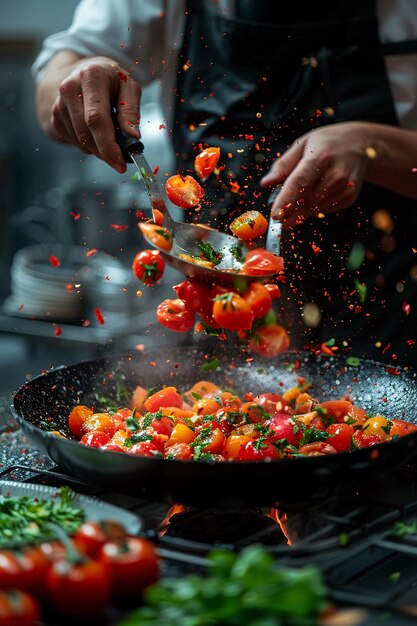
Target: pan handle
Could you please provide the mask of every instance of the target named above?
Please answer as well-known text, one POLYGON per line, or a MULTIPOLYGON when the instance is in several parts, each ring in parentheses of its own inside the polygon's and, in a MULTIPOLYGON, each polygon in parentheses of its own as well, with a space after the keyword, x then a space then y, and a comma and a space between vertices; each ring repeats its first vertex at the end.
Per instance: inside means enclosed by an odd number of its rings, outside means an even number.
POLYGON ((121 130, 118 124, 117 119, 117 110, 112 106, 112 119, 114 124, 116 141, 119 145, 121 149, 126 162, 128 163, 132 162, 131 153, 141 154, 144 149, 143 143, 139 140, 133 137, 128 135, 121 130))

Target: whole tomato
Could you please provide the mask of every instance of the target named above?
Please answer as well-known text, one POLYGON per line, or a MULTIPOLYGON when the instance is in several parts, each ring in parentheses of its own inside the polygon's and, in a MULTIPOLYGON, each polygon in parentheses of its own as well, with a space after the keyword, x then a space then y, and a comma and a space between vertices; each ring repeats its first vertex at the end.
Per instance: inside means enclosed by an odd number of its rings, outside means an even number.
POLYGON ((0 626, 34 626, 39 623, 41 615, 40 607, 36 599, 28 594, 16 589, 2 589, 0 592, 0 626))
POLYGON ((255 319, 261 318, 271 310, 272 306, 272 298, 267 288, 260 283, 252 282, 246 292, 244 292, 242 297, 247 301, 251 308, 255 319))
POLYGON ((194 312, 189 308, 185 302, 179 299, 166 299, 158 305, 156 312, 156 316, 159 323, 170 330, 181 333, 190 331, 194 327, 195 316, 194 312))
POLYGON ((333 436, 326 441, 339 452, 340 451, 346 451, 352 449, 352 437, 354 434, 354 428, 350 425, 343 423, 338 424, 336 423, 328 426, 326 431, 333 436))
POLYGON ((221 328, 233 331, 250 330, 254 319, 254 315, 250 306, 247 301, 237 294, 233 292, 226 292, 214 298, 213 307, 213 318, 221 328))
POLYGON ((278 451, 270 440, 264 437, 260 437, 258 440, 250 439, 240 450, 237 457, 237 460, 242 461, 264 461, 268 459, 278 459, 280 456, 278 451))
POLYGON ((12 550, 4 550, 0 551, 0 589, 5 588, 15 588, 28 593, 37 597, 41 597, 44 592, 44 584, 49 564, 48 558, 38 546, 29 546, 20 549, 12 550))
POLYGON ((300 441, 303 435, 302 427, 296 423, 297 422, 286 413, 276 413, 269 419, 264 422, 264 426, 268 428, 270 431, 269 437, 274 441, 285 439, 289 445, 292 445, 298 447, 300 441))
POLYGON ((257 328, 253 336, 249 339, 248 346, 251 351, 258 353, 266 357, 271 358, 288 350, 290 343, 289 336, 283 327, 277 324, 273 324, 257 328))
POLYGON ((100 559, 105 569, 109 571, 113 595, 118 598, 128 598, 137 599, 141 598, 144 590, 159 579, 159 560, 152 542, 146 539, 130 536, 123 539, 109 541, 101 548, 100 559))
POLYGON ((108 540, 113 539, 123 538, 126 534, 125 530, 121 524, 112 520, 104 520, 99 522, 88 521, 83 523, 72 536, 73 541, 77 549, 84 554, 86 554, 93 559, 99 554, 102 547, 108 540))
POLYGON ((134 258, 132 265, 133 272, 138 279, 146 285, 150 286, 154 285, 162 277, 165 267, 165 263, 159 250, 141 250, 134 258))
POLYGON ((184 281, 174 286, 173 288, 178 298, 186 303, 188 309, 196 313, 205 310, 206 307, 211 295, 211 287, 196 279, 189 278, 184 281))
POLYGON ((84 424, 85 420, 93 414, 93 411, 89 408, 83 405, 76 405, 69 415, 68 420, 68 425, 71 432, 78 440, 85 434, 84 424))
POLYGON ((80 443, 89 447, 93 447, 100 448, 110 443, 110 437, 106 433, 99 431, 92 431, 87 433, 80 439, 80 443))
POLYGON ((75 559, 69 557, 59 558, 52 562, 46 578, 46 587, 49 600, 55 609, 68 616, 75 617, 96 617, 102 615, 108 605, 111 595, 111 585, 108 571, 102 562, 93 560, 86 556, 75 559))

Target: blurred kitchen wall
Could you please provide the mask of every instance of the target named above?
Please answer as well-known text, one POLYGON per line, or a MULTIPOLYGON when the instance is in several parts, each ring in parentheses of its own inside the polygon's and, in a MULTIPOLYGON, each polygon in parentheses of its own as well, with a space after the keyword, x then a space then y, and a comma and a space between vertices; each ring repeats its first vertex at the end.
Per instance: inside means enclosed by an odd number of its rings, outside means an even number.
MULTIPOLYGON (((34 107, 34 88, 31 67, 45 37, 69 26, 78 0, 0 0, 0 273, 0 306, 9 299, 11 287, 10 272, 16 252, 40 242, 62 241, 66 247, 74 237, 74 243, 94 247, 94 240, 78 234, 83 225, 91 226, 93 215, 88 215, 84 202, 106 189, 116 193, 120 206, 130 194, 135 194, 135 209, 147 204, 138 182, 134 188, 131 179, 133 169, 123 177, 93 157, 86 157, 74 148, 57 144, 45 137, 37 124, 34 107), (66 200, 70 196, 76 211, 81 204, 85 220, 73 221, 66 200)), ((66 327, 52 317, 40 320, 13 305, 0 313, 0 388, 10 389, 27 377, 51 366, 95 356, 98 348, 108 351, 129 348, 149 335, 149 326, 154 325, 155 303, 173 295, 171 287, 177 276, 168 270, 168 279, 156 295, 147 291, 131 328, 131 341, 119 341, 121 324, 116 321, 112 330, 109 323, 105 326, 81 333, 80 320, 66 327), (56 326, 64 328, 61 335, 56 332, 56 326)), ((165 181, 165 172, 172 171, 173 159, 167 136, 158 129, 163 116, 158 102, 160 86, 153 84, 146 88, 142 100, 142 136, 150 166, 159 165, 160 182, 165 181)), ((118 247, 124 235, 107 228, 104 239, 109 245, 109 254, 114 254, 114 241, 118 247)), ((93 219, 104 220, 112 199, 106 204, 102 202, 87 209, 104 211, 93 219)), ((136 227, 129 240, 142 247, 136 227)), ((173 337, 165 337, 159 328, 158 340, 169 342, 173 337)), ((93 317, 92 326, 98 326, 93 317)), ((109 215, 108 222, 115 218, 109 215)))

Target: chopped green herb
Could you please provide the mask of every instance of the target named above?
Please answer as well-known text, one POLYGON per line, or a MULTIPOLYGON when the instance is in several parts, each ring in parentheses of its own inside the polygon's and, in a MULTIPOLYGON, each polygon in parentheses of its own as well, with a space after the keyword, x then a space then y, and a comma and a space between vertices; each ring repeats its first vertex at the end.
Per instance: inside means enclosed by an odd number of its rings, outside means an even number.
POLYGON ((299 447, 311 443, 323 441, 328 438, 333 436, 331 434, 321 430, 313 426, 311 426, 305 430, 302 438, 299 443, 299 447))
POLYGON ((230 247, 230 252, 231 254, 239 263, 243 263, 245 259, 241 243, 236 243, 230 247))
POLYGON ((222 260, 223 256, 221 252, 215 251, 213 247, 208 242, 204 241, 199 241, 197 246, 201 255, 207 260, 217 266, 222 260))
POLYGON ((152 439, 152 435, 145 431, 141 431, 136 434, 134 434, 130 437, 125 439, 123 443, 128 449, 137 443, 147 441, 151 441, 152 439))
POLYGON ((413 521, 409 523, 403 522, 396 522, 393 529, 393 535, 399 537, 417 534, 417 521, 413 521))
POLYGON ((212 359, 214 360, 208 361, 200 366, 200 371, 205 372, 215 371, 219 369, 221 365, 221 361, 217 358, 212 359))
POLYGON ((388 579, 394 582, 398 582, 399 581, 401 576, 401 572, 399 571, 395 571, 389 575, 388 579))
POLYGON ((358 279, 354 278, 354 285, 357 292, 360 303, 362 304, 366 301, 367 293, 367 288, 366 284, 361 283, 358 279))
POLYGON ((347 260, 347 268, 352 271, 354 271, 358 269, 362 263, 365 257, 365 249, 363 245, 356 241, 353 245, 347 260))
POLYGON ((359 367, 361 362, 359 358, 351 356, 346 359, 346 364, 352 367, 359 367))
POLYGON ((325 342, 325 346, 330 348, 331 347, 335 346, 336 342, 334 338, 332 338, 325 342))
POLYGON ((341 546, 345 546, 349 544, 350 540, 349 536, 348 534, 343 532, 339 534, 339 545, 341 546))

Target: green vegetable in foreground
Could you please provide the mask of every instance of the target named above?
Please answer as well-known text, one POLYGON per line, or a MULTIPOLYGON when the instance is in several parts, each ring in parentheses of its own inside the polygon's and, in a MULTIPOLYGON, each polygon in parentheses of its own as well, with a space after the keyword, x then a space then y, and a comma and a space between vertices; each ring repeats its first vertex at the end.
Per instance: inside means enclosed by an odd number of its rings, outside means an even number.
POLYGON ((317 618, 326 606, 326 592, 318 570, 312 565, 301 569, 277 568, 272 558, 262 546, 256 545, 247 548, 239 554, 227 551, 215 551, 210 554, 207 576, 192 575, 179 579, 165 579, 149 589, 146 594, 146 605, 138 609, 122 622, 121 626, 173 625, 196 626, 242 625, 249 626, 314 626, 317 622, 317 618))

